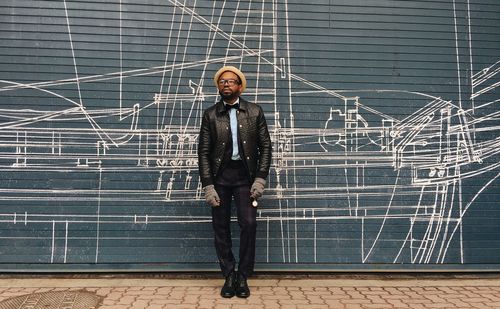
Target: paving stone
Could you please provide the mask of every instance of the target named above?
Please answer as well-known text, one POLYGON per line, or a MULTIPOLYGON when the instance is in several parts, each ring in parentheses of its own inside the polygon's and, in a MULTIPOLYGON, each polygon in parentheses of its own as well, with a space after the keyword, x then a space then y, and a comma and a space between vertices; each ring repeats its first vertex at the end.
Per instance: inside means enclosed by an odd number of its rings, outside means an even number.
POLYGON ((177 299, 171 299, 161 298, 151 299, 150 302, 151 304, 164 305, 181 304, 181 301, 177 299))
MULTIPOLYGON (((485 303, 470 303, 471 307, 473 308, 477 308, 481 309, 484 308, 488 308, 485 303)), ((498 309, 498 307, 494 308, 497 309, 498 309)))
POLYGON ((486 298, 492 301, 493 302, 500 302, 500 293, 495 294, 489 293, 492 291, 488 291, 488 293, 481 293, 481 297, 484 298, 486 298))
MULTIPOLYGON (((169 304, 168 309, 193 309, 193 306, 190 304, 172 304, 174 305, 170 305, 169 304)), ((133 309, 135 309, 134 307, 133 309)))
POLYGON ((459 299, 449 298, 448 297, 447 302, 453 304, 455 307, 460 308, 468 308, 471 306, 468 303, 461 300, 459 299))
POLYGON ((344 304, 371 304, 372 302, 370 300, 366 299, 343 299, 339 301, 344 304))
POLYGON ((467 301, 467 303, 480 303, 484 301, 485 301, 485 299, 480 297, 471 297, 473 298, 468 298, 465 300, 464 298, 464 301, 467 301))
POLYGON ((267 307, 263 304, 241 304, 236 307, 239 309, 263 309, 267 307))
POLYGON ((425 304, 425 307, 428 308, 449 308, 453 306, 449 303, 444 302, 442 303, 437 303, 425 304))
POLYGON ((326 300, 332 300, 347 299, 351 299, 351 296, 349 295, 345 295, 329 294, 331 295, 325 294, 327 295, 320 295, 320 297, 326 300))
POLYGON ((410 308, 410 307, 407 303, 400 301, 402 300, 394 299, 387 299, 387 302, 392 305, 396 308, 410 308))
POLYGON ((136 300, 131 304, 133 309, 147 309, 149 306, 149 301, 140 300, 136 300))
POLYGON ((325 300, 318 296, 313 296, 307 295, 306 298, 309 302, 311 304, 325 304, 325 300))
MULTIPOLYGON (((149 305, 147 308, 148 309, 162 309, 167 308, 164 305, 150 304, 149 305)), ((199 307, 198 309, 200 309, 199 307)))
POLYGON ((279 303, 286 306, 283 306, 286 308, 287 306, 285 305, 295 305, 302 304, 306 305, 310 303, 306 300, 279 300, 279 303))
POLYGON ((136 298, 135 296, 123 295, 125 296, 121 297, 118 301, 118 304, 130 304, 134 302, 136 298))
POLYGON ((368 299, 374 304, 386 304, 387 307, 387 302, 383 297, 386 295, 368 295, 367 298, 368 299))
POLYGON ((388 308, 388 304, 387 303, 385 304, 369 304, 363 305, 363 308, 371 308, 378 309, 376 308, 382 309, 386 309, 388 308))

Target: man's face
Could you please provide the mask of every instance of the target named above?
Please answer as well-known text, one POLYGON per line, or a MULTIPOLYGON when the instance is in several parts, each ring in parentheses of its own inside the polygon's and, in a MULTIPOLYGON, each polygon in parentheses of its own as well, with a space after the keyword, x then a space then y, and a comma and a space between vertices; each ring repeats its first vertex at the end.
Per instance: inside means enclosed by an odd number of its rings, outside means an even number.
POLYGON ((242 86, 239 77, 232 72, 228 71, 222 74, 219 78, 218 83, 218 89, 221 96, 224 100, 228 102, 235 101, 238 97, 240 95, 242 86))

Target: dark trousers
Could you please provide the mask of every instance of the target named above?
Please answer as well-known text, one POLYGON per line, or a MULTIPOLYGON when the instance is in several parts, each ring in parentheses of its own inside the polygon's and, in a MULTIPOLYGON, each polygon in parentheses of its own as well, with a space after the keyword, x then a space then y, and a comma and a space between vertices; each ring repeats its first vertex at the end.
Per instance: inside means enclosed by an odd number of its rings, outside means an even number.
POLYGON ((255 261, 256 219, 256 208, 251 205, 250 196, 250 184, 234 186, 230 186, 215 184, 215 188, 221 200, 221 205, 217 207, 212 207, 212 221, 214 233, 215 247, 222 272, 225 277, 235 270, 235 259, 232 251, 231 228, 230 230, 231 218, 231 205, 233 196, 237 213, 237 218, 240 229, 239 259, 238 272, 243 276, 248 277, 253 273, 255 261))

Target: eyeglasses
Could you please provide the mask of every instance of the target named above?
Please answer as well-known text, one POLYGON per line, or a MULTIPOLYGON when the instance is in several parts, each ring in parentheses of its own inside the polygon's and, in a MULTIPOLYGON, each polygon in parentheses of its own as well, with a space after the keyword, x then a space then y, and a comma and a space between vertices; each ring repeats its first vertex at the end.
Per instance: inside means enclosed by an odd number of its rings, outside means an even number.
POLYGON ((226 79, 228 80, 222 79, 221 78, 218 82, 219 85, 222 86, 226 84, 226 82, 229 86, 233 86, 237 84, 240 84, 239 80, 231 79, 226 79))

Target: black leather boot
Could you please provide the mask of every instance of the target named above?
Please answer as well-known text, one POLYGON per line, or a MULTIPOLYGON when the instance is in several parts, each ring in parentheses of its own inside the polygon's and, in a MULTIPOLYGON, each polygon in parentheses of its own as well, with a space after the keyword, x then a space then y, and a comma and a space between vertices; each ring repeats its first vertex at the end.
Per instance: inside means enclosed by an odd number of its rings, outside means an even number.
POLYGON ((246 277, 240 274, 238 274, 236 282, 235 292, 237 297, 242 298, 246 298, 250 296, 250 290, 248 286, 246 277))
POLYGON ((234 296, 235 294, 236 277, 236 273, 233 271, 226 277, 224 285, 222 288, 220 293, 222 297, 226 298, 230 298, 234 296))

